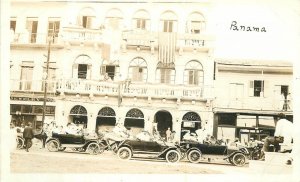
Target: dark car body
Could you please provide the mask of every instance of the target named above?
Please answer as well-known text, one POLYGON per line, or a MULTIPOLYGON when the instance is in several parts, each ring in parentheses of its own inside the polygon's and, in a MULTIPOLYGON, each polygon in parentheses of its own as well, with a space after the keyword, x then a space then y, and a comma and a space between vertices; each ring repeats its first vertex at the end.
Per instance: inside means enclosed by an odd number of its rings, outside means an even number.
POLYGON ((225 145, 220 145, 210 144, 204 143, 204 144, 196 142, 189 141, 185 141, 180 143, 180 145, 182 152, 185 152, 189 161, 194 163, 198 163, 199 162, 201 158, 206 158, 210 159, 217 158, 221 159, 226 160, 232 164, 238 166, 242 166, 246 163, 246 159, 249 154, 248 150, 245 148, 232 148, 225 145))
POLYGON ((86 152, 86 151, 90 153, 91 154, 98 154, 100 150, 99 141, 97 137, 88 137, 82 134, 81 135, 73 134, 64 134, 52 133, 52 137, 49 138, 46 143, 48 150, 52 152, 65 150, 67 148, 71 148, 75 151, 86 152))
POLYGON ((179 148, 174 145, 168 144, 167 144, 163 141, 157 141, 153 140, 149 141, 145 141, 137 139, 127 139, 123 141, 118 145, 118 154, 119 158, 124 159, 129 159, 132 157, 141 157, 150 158, 161 159, 165 159, 169 162, 178 162, 180 159, 180 152, 179 148), (122 156, 122 149, 126 149, 126 156, 122 156))

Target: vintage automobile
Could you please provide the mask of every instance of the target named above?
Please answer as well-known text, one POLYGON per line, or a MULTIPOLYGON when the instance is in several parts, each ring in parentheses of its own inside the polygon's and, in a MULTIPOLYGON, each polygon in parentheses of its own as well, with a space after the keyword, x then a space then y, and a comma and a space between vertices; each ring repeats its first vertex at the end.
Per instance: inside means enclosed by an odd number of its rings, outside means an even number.
POLYGON ((120 159, 124 159, 128 160, 132 158, 133 157, 139 157, 159 159, 163 159, 170 163, 174 163, 179 161, 181 158, 181 154, 179 148, 173 144, 166 143, 165 141, 160 138, 153 137, 149 132, 143 131, 142 133, 147 136, 147 139, 138 137, 138 133, 137 138, 133 139, 127 139, 123 141, 118 145, 118 149, 117 154, 120 159))
POLYGON ((249 154, 248 149, 243 147, 241 148, 229 147, 226 145, 222 145, 205 143, 203 144, 198 142, 190 141, 184 141, 180 143, 181 152, 185 152, 186 155, 188 160, 192 163, 199 163, 203 158, 208 159, 209 162, 211 158, 212 159, 222 159, 227 161, 233 165, 237 166, 241 166, 245 165, 247 159, 249 154))
POLYGON ((64 134, 52 133, 52 137, 48 138, 46 145, 47 149, 51 152, 62 151, 66 149, 67 148, 72 148, 73 151, 86 152, 90 154, 96 154, 100 153, 100 150, 99 141, 98 137, 91 137, 81 134, 64 134))

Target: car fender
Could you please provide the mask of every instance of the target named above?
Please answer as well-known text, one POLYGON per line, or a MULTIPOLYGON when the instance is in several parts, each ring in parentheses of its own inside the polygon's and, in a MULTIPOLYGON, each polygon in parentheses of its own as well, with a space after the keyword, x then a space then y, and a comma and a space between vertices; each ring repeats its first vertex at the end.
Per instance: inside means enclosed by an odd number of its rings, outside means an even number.
POLYGON ((49 138, 46 140, 46 144, 49 142, 54 140, 57 141, 59 145, 61 145, 60 141, 56 138, 49 138))
POLYGON ((202 154, 201 150, 195 147, 191 147, 193 148, 189 148, 186 153, 188 154, 190 151, 195 150, 196 150, 202 154))
POLYGON ((123 142, 119 144, 121 145, 118 146, 118 150, 123 147, 127 147, 132 151, 133 151, 131 146, 125 143, 125 145, 123 142))
POLYGON ((179 148, 175 147, 169 147, 167 148, 161 152, 158 156, 159 157, 165 157, 166 153, 171 150, 175 150, 179 152, 181 151, 177 149, 179 148))
POLYGON ((241 153, 245 155, 246 154, 240 151, 236 151, 234 152, 230 153, 232 154, 227 155, 225 159, 230 158, 234 155, 238 153, 241 153))

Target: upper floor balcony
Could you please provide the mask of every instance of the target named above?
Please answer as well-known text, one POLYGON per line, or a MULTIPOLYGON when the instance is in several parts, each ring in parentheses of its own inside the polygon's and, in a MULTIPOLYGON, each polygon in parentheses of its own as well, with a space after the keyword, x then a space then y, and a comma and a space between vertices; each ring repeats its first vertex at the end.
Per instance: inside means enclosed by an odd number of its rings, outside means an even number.
POLYGON ((186 50, 192 50, 196 49, 207 50, 213 46, 213 39, 211 36, 199 34, 181 33, 175 33, 153 32, 147 31, 140 30, 136 31, 127 31, 122 33, 122 38, 124 41, 124 47, 136 46, 137 47, 148 47, 152 49, 153 50, 159 46, 159 42, 170 42, 170 44, 175 44, 176 49, 185 51, 186 50), (162 40, 159 39, 164 39, 162 40), (170 39, 175 39, 173 40, 170 39))
MULTIPOLYGON (((147 97, 155 98, 176 99, 199 100, 205 100, 213 98, 213 90, 212 86, 205 86, 201 87, 197 86, 170 85, 143 83, 137 84, 139 83, 118 82, 94 81, 92 80, 71 79, 67 80, 49 80, 47 88, 48 93, 56 93, 57 91, 61 93, 80 94, 91 94, 95 95, 112 96, 118 96, 120 95, 128 97, 142 97, 149 98, 147 97)), ((44 92, 44 82, 41 80, 30 81, 20 80, 11 80, 11 84, 10 91, 13 92, 17 91, 22 92, 44 92)))
POLYGON ((101 43, 102 41, 102 31, 99 29, 88 29, 80 27, 63 27, 62 38, 65 42, 67 42, 71 44, 76 44, 81 43, 94 45, 94 43, 101 43))
POLYGON ((244 98, 235 98, 231 99, 227 98, 216 98, 216 99, 214 103, 214 107, 216 108, 231 110, 239 110, 258 111, 288 111, 288 112, 293 110, 292 105, 292 100, 286 100, 282 101, 277 99, 273 97, 246 97, 244 98))
POLYGON ((52 46, 53 47, 63 47, 63 41, 62 36, 63 35, 59 34, 51 39, 50 38, 49 40, 48 34, 44 33, 30 33, 26 32, 28 33, 12 33, 10 38, 10 42, 11 46, 16 47, 16 46, 20 47, 21 46, 40 47, 45 47, 48 45, 49 41, 50 40, 51 40, 52 46))

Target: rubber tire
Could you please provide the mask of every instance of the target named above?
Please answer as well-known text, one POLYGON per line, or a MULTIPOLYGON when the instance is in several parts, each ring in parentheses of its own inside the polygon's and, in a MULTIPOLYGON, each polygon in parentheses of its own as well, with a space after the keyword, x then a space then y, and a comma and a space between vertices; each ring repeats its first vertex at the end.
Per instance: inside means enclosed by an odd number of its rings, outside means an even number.
POLYGON ((232 156, 232 161, 233 165, 238 166, 244 166, 246 163, 246 156, 242 153, 237 153, 232 156))
POLYGON ((187 157, 190 162, 193 163, 199 163, 199 161, 200 161, 202 156, 201 152, 200 152, 197 150, 193 150, 188 153, 188 157, 187 157), (193 160, 194 156, 191 155, 197 155, 198 158, 194 159, 193 160))
POLYGON ((57 152, 59 149, 59 142, 55 141, 57 140, 52 140, 48 142, 47 141, 46 147, 47 145, 47 149, 51 152, 57 152), (51 146, 56 145, 53 147, 51 146))
POLYGON ((17 137, 17 149, 21 149, 24 148, 24 144, 25 142, 23 138, 19 137, 17 137))
POLYGON ((132 151, 127 147, 121 147, 117 152, 117 154, 120 159, 127 160, 131 159, 132 155, 132 151), (126 156, 124 158, 123 155, 125 154, 123 154, 125 151, 126 156))
POLYGON ((179 152, 175 150, 172 150, 168 151, 165 157, 167 162, 170 163, 175 163, 179 162, 179 161, 181 158, 181 156, 179 152), (177 160, 176 161, 172 161, 168 158, 172 156, 169 155, 175 155, 173 154, 177 155, 177 160))
POLYGON ((86 151, 90 154, 92 155, 96 155, 99 154, 100 150, 100 146, 95 142, 91 142, 87 147, 86 151), (91 148, 92 147, 94 148, 91 148))
POLYGON ((63 151, 67 148, 65 147, 61 147, 57 150, 59 151, 63 151))

